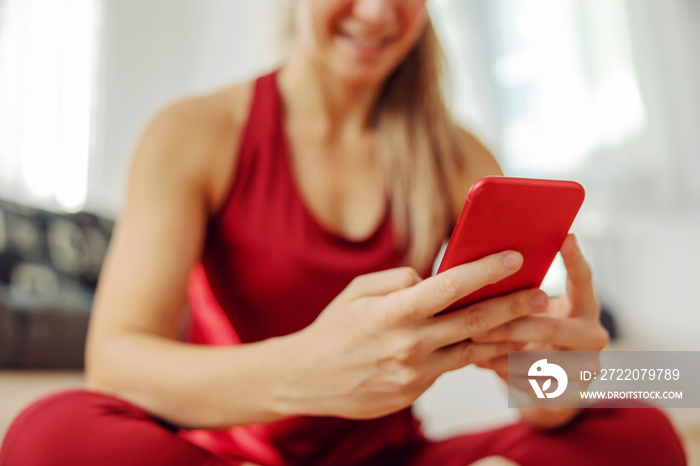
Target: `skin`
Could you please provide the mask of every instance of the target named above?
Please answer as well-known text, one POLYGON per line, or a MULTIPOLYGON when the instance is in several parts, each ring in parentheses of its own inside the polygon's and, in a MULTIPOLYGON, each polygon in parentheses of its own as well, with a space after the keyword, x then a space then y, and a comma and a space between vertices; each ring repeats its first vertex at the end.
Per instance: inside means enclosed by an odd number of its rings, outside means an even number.
MULTIPOLYGON (((590 270, 573 239, 567 239, 561 251, 568 271, 567 296, 551 300, 540 290, 522 291, 444 315, 434 315, 462 296, 516 272, 523 258, 515 251, 500 253, 422 280, 413 268, 403 267, 357 277, 331 302, 308 328, 290 335, 233 347, 202 347, 176 341, 189 271, 203 250, 207 219, 220 210, 235 173, 237 152, 251 97, 252 83, 243 83, 217 92, 177 102, 162 110, 145 129, 133 158, 125 206, 115 230, 96 295, 86 351, 86 376, 89 389, 116 395, 178 426, 211 429, 273 421, 295 415, 328 415, 364 419, 387 414, 412 404, 443 372, 474 364, 491 368, 503 377, 506 352, 529 345, 560 349, 602 349, 608 338, 596 319, 600 312, 591 283, 590 270)), ((296 7, 301 34, 279 77, 294 175, 308 209, 329 229, 352 239, 363 238, 375 229, 382 214, 386 177, 375 160, 376 136, 366 122, 381 82, 412 48, 426 23, 425 2, 414 0, 299 0, 296 7)), ((452 193, 455 221, 470 185, 479 177, 502 173, 494 158, 475 137, 464 131, 463 145, 471 170, 462 174, 452 193)), ((524 419, 537 427, 555 427, 571 420, 577 410, 523 412, 524 419)))

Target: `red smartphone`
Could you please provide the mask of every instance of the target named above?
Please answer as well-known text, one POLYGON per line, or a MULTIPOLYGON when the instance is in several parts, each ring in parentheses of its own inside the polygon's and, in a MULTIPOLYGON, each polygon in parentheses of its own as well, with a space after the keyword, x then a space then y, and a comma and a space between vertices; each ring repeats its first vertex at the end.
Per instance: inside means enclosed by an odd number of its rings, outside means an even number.
POLYGON ((438 273, 458 265, 476 260, 491 254, 506 250, 516 250, 523 255, 524 261, 520 270, 502 281, 483 287, 448 307, 446 311, 464 307, 482 300, 523 289, 539 287, 569 231, 585 197, 584 188, 578 183, 571 181, 490 176, 477 180, 471 187, 439 267, 438 273))

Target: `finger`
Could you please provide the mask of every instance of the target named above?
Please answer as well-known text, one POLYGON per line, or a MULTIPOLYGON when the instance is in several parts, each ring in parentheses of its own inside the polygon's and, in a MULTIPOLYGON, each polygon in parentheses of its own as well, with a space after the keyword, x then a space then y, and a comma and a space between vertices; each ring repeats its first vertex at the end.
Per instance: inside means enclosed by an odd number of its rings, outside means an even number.
POLYGON ((572 316, 580 315, 597 316, 600 311, 598 303, 595 297, 595 293, 592 281, 592 272, 580 249, 576 238, 573 234, 569 234, 562 245, 560 250, 567 272, 567 293, 572 304, 572 316))
POLYGON ((484 369, 492 370, 508 384, 521 389, 524 387, 522 382, 525 382, 525 387, 529 388, 529 384, 527 381, 527 372, 517 373, 513 373, 509 372, 508 358, 508 354, 500 356, 488 360, 479 362, 474 365, 484 369))
POLYGON ((497 356, 497 357, 475 363, 479 367, 496 371, 500 375, 508 373, 508 355, 507 355, 497 356))
POLYGON ((530 377, 528 373, 529 368, 524 366, 521 364, 515 364, 511 368, 508 363, 509 355, 504 355, 477 363, 476 365, 482 368, 492 370, 500 377, 505 380, 508 385, 517 389, 529 392, 531 390, 531 386, 529 382, 530 377))
POLYGON ((399 307, 420 318, 424 318, 432 316, 443 310, 456 301, 489 284, 497 282, 516 272, 522 264, 523 259, 520 253, 513 251, 506 251, 491 255, 469 263, 456 266, 434 276, 430 277, 396 296, 399 307))
POLYGON ((350 283, 343 292, 345 294, 355 298, 366 296, 377 296, 384 295, 411 287, 422 281, 422 277, 418 274, 416 270, 410 267, 400 267, 357 276, 350 283))
POLYGON ((514 292, 508 295, 483 301, 463 309, 434 317, 421 326, 421 336, 427 347, 431 350, 453 344, 498 327, 507 322, 538 312, 542 312, 547 308, 548 300, 547 294, 538 289, 514 292))
POLYGON ((426 360, 427 367, 437 375, 454 370, 508 353, 508 351, 517 351, 523 347, 523 343, 511 342, 487 343, 461 342, 450 346, 439 349, 433 352, 426 360))
POLYGON ((561 318, 543 315, 533 315, 506 323, 484 334, 473 337, 472 340, 478 342, 533 342, 550 344, 569 349, 576 349, 582 351, 589 349, 594 350, 603 343, 605 331, 599 325, 582 319, 566 318, 561 318))

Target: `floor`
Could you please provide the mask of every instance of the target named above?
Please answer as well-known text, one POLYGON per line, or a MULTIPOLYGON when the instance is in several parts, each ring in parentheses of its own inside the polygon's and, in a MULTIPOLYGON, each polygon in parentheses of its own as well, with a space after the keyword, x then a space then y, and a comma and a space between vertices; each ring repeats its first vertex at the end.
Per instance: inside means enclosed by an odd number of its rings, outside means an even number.
MULTIPOLYGON (((459 431, 475 430, 504 423, 512 419, 513 414, 501 400, 502 391, 498 381, 485 371, 472 367, 446 374, 418 401, 416 409, 429 435, 440 437, 459 431), (454 399, 471 399, 478 398, 480 403, 455 403, 454 399), (471 393, 465 393, 464 387, 475 387, 471 393)), ((83 385, 82 373, 57 371, 46 372, 36 371, 0 371, 0 439, 2 439, 13 418, 26 406, 41 396, 62 389, 78 387, 83 385)), ((680 410, 669 413, 676 423, 685 442, 689 459, 689 466, 700 466, 700 412, 696 410, 680 410)))
POLYGON ((83 386, 83 377, 81 372, 51 371, 6 371, 0 370, 0 438, 4 438, 5 433, 15 416, 25 407, 35 400, 54 391, 83 386))

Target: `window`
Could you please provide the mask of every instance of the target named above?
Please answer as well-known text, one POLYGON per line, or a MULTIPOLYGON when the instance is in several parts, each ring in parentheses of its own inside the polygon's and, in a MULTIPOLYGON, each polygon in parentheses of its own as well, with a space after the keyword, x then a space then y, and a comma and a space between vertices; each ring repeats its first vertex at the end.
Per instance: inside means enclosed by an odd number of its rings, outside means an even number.
POLYGON ((457 114, 470 115, 474 126, 483 128, 507 172, 523 175, 543 175, 574 171, 587 161, 592 153, 603 147, 610 148, 623 144, 645 129, 646 115, 633 64, 625 0, 501 0, 469 1, 443 0, 433 10, 442 33, 455 76, 457 114), (475 90, 465 94, 464 88, 480 80, 475 90), (486 97, 477 94, 486 90, 486 97))
POLYGON ((95 65, 99 5, 97 0, 6 0, 0 3, 0 195, 49 208, 59 208, 70 211, 79 210, 86 202, 90 145, 92 97, 95 65))

